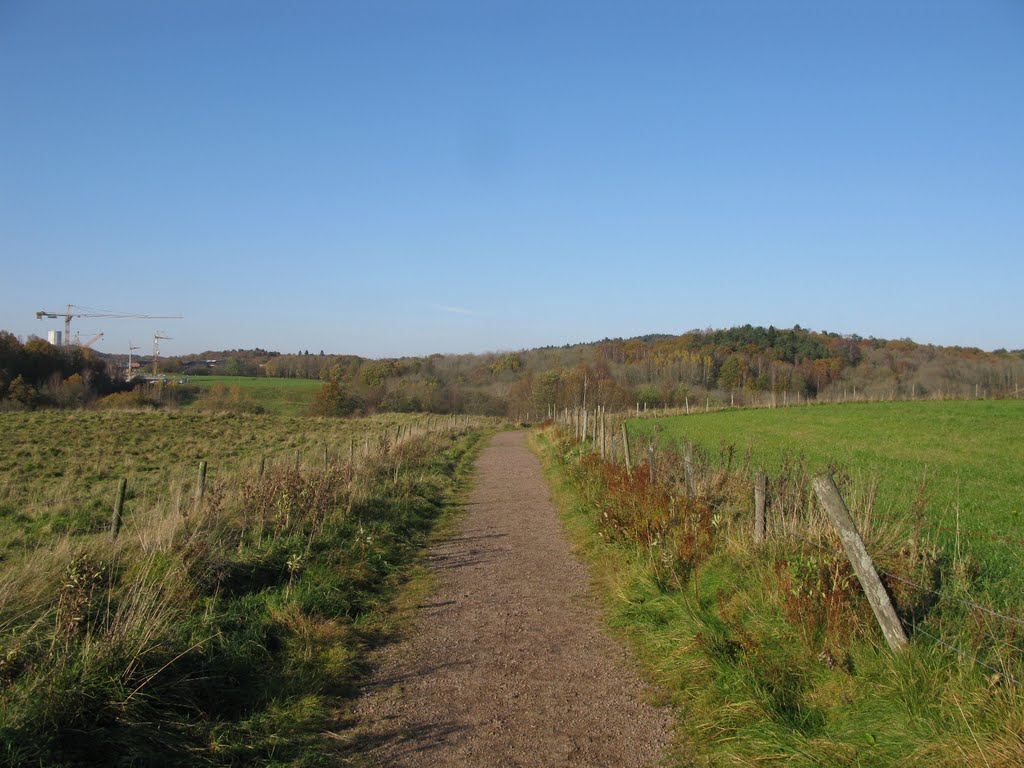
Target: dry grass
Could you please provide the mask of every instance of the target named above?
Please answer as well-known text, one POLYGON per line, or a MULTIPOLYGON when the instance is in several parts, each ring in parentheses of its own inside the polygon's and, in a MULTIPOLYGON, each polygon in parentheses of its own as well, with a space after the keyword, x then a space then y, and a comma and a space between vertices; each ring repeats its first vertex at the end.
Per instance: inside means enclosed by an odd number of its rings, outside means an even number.
POLYGON ((107 414, 18 414, 3 460, 18 465, 20 482, 7 485, 5 527, 9 541, 0 569, 0 761, 12 764, 105 764, 140 763, 311 764, 320 759, 314 749, 337 697, 356 677, 365 640, 358 629, 386 598, 385 584, 431 527, 464 470, 466 452, 489 422, 404 417, 398 423, 377 419, 351 423, 310 420, 307 433, 296 430, 303 422, 267 417, 195 418, 164 414, 132 414, 145 433, 117 433, 87 455, 83 446, 114 423, 107 414), (120 537, 111 539, 108 507, 87 495, 88 473, 112 465, 130 475, 131 495, 120 537), (152 453, 163 445, 195 446, 197 429, 217 438, 204 446, 211 467, 202 501, 196 500, 194 468, 160 468, 152 453), (51 484, 38 456, 74 456, 51 484), (82 503, 96 507, 95 515, 75 517, 82 503), (67 439, 58 441, 49 429, 63 423, 67 439), (272 435, 284 444, 276 452, 267 449, 272 435))

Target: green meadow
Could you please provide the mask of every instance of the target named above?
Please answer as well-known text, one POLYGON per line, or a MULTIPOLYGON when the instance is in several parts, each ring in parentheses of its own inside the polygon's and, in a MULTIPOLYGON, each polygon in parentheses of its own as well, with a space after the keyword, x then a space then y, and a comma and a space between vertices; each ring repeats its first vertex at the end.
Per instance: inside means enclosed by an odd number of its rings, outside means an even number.
POLYGON ((306 413, 314 397, 323 385, 321 381, 312 379, 204 375, 188 377, 190 384, 209 389, 218 384, 228 388, 237 386, 246 394, 251 395, 266 412, 281 415, 297 416, 306 413))
POLYGON ((729 446, 733 446, 733 465, 747 461, 770 474, 779 472, 785 462, 804 461, 810 473, 830 471, 847 477, 849 483, 860 488, 877 481, 876 515, 909 521, 920 508, 930 533, 945 546, 954 547, 959 519, 961 547, 1021 572, 1023 545, 998 538, 1023 539, 1021 494, 1024 482, 1024 401, 997 401, 927 401, 845 404, 769 409, 740 409, 629 422, 632 432, 639 437, 661 428, 659 439, 663 446, 691 441, 712 464, 728 460, 729 446))

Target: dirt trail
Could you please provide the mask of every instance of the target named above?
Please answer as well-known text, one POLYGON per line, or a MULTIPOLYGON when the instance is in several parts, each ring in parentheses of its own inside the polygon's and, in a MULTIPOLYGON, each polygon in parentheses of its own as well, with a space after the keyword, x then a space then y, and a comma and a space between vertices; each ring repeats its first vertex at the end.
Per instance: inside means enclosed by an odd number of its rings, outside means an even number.
POLYGON ((439 576, 437 588, 420 609, 408 636, 381 652, 376 674, 356 709, 361 725, 360 750, 373 766, 644 766, 658 764, 671 735, 669 715, 644 703, 644 692, 625 651, 599 629, 599 607, 589 590, 587 570, 573 557, 561 530, 536 458, 527 450, 525 432, 497 434, 478 459, 478 477, 460 533, 436 545, 430 555, 431 566, 439 576))

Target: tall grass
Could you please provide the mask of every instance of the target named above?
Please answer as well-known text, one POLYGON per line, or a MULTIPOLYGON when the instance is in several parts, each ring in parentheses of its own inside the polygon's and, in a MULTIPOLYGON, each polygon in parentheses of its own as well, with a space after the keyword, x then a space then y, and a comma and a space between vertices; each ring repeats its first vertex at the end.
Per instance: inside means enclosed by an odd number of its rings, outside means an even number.
MULTIPOLYGON (((687 495, 682 457, 672 451, 659 451, 656 486, 645 462, 631 473, 597 458, 555 426, 540 434, 542 453, 560 489, 571 532, 594 564, 615 625, 635 642, 678 708, 690 746, 681 765, 1019 765, 1024 751, 1024 698, 1017 682, 1024 672, 1024 646, 1013 625, 977 626, 981 613, 956 603, 938 603, 920 590, 900 590, 900 582, 888 580, 902 617, 912 631, 911 649, 899 656, 888 651, 843 551, 809 494, 807 465, 794 459, 772 471, 773 527, 763 546, 753 543, 751 476, 743 455, 698 456, 696 495, 687 495), (971 653, 970 658, 925 636, 926 632, 971 653)), ((908 547, 914 529, 872 514, 872 490, 838 474, 876 562, 890 575, 973 596, 938 547, 908 547)))
POLYGON ((327 729, 361 672, 366 644, 396 581, 441 513, 450 508, 485 424, 478 421, 455 430, 408 426, 399 439, 388 430, 376 435, 369 452, 349 459, 348 445, 324 466, 278 462, 260 469, 249 463, 211 477, 203 502, 166 500, 135 508, 119 538, 112 542, 107 534, 54 534, 27 548, 8 550, 0 572, 0 761, 12 765, 327 765, 341 758, 327 729))

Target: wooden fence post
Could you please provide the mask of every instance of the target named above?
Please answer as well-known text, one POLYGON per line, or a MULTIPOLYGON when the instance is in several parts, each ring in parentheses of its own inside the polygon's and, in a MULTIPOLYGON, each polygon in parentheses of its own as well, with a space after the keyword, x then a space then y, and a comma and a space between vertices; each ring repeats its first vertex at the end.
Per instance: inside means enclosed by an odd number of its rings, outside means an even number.
POLYGON ((207 460, 201 460, 199 466, 196 490, 195 494, 194 505, 197 509, 202 502, 205 491, 207 468, 207 460))
POLYGON ((631 475, 631 461, 629 440, 626 422, 624 419, 621 427, 623 444, 624 456, 626 470, 628 475, 631 475))
POLYGON ((648 447, 649 469, 649 479, 652 486, 656 484, 656 454, 654 442, 650 442, 648 447))
POLYGON ((262 478, 264 474, 265 470, 266 462, 266 455, 261 455, 260 459, 259 472, 259 477, 262 478))
POLYGON ((766 528, 766 476, 764 472, 757 472, 754 491, 755 503, 754 538, 755 543, 760 544, 765 540, 766 528))
POLYGON ((606 440, 605 415, 603 407, 600 411, 600 454, 603 461, 606 457, 606 440))
POLYGON ((111 533, 112 539, 117 539, 122 523, 122 513, 126 492, 127 478, 120 478, 116 499, 113 510, 111 524, 111 533))
POLYGON ((873 562, 856 528, 854 521, 833 480, 829 475, 817 475, 813 481, 813 487, 840 539, 889 646, 895 653, 904 650, 908 644, 908 638, 896 613, 889 595, 882 584, 874 567, 873 562))
POLYGON ((328 448, 326 444, 323 447, 323 460, 324 468, 327 469, 329 465, 328 448))

